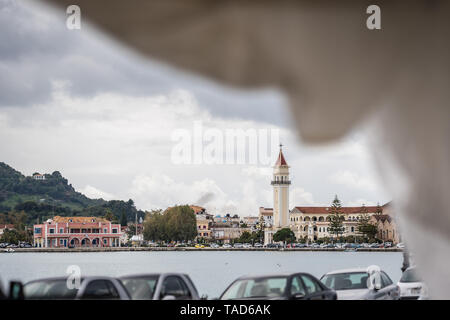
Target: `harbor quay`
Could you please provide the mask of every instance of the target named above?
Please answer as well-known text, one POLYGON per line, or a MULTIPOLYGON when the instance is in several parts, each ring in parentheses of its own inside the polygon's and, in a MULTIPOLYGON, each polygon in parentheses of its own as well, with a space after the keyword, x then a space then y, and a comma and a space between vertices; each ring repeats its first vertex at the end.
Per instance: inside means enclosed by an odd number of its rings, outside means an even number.
MULTIPOLYGON (((266 251, 285 252, 308 251, 313 251, 324 252, 328 251, 337 252, 400 252, 404 250, 400 248, 358 248, 349 250, 344 248, 213 248, 205 247, 207 248, 184 247, 79 247, 73 248, 55 247, 53 248, 38 247, 34 248, 15 248, 13 252, 16 253, 25 252, 65 252, 69 253, 80 252, 112 252, 155 251, 230 251, 266 251)), ((11 252, 3 249, 0 253, 6 253, 11 252)))

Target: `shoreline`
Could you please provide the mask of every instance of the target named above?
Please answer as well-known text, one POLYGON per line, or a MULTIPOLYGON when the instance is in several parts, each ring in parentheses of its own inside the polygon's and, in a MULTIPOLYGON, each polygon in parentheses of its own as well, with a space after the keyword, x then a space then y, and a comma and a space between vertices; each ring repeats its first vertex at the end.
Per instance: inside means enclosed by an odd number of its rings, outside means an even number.
POLYGON ((86 252, 134 252, 157 251, 236 251, 270 251, 281 252, 316 251, 323 252, 327 251, 332 252, 402 252, 403 250, 399 248, 359 248, 355 249, 331 248, 203 248, 181 247, 104 247, 102 248, 70 248, 72 249, 64 248, 15 248, 13 252, 8 252, 4 249, 0 250, 0 253, 22 253, 39 252, 43 253, 54 252, 63 253, 86 252))

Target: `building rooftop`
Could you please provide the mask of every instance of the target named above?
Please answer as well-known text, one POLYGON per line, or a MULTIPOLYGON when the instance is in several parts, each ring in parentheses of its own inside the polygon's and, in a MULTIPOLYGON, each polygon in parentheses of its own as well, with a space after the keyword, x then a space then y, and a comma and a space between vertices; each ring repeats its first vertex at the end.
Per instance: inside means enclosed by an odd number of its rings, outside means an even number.
POLYGON ((281 147, 280 146, 280 150, 279 155, 275 164, 275 166, 287 166, 287 163, 284 157, 281 147))
POLYGON ((99 217, 66 217, 56 216, 52 218, 53 222, 62 223, 66 223, 70 222, 77 223, 92 223, 105 222, 109 222, 107 219, 99 217))
MULTIPOLYGON (((330 207, 301 207, 297 206, 293 208, 305 214, 327 214, 331 212, 331 211, 330 207)), ((352 214, 361 213, 361 206, 357 206, 359 207, 341 207, 341 212, 344 214, 352 214)), ((367 213, 375 213, 377 210, 377 206, 368 206, 364 208, 368 209, 367 210, 367 213)))

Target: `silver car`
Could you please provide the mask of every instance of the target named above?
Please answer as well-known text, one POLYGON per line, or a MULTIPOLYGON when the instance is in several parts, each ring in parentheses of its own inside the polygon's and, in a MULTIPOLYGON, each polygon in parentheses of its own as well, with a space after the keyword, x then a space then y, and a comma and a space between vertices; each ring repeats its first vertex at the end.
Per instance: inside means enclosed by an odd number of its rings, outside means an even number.
POLYGON ((120 281, 111 277, 91 276, 93 277, 80 277, 80 284, 78 288, 75 284, 70 281, 69 282, 67 277, 60 277, 34 280, 27 283, 23 286, 23 294, 25 299, 64 300, 71 300, 75 299, 92 300, 130 300, 130 295, 120 281))
POLYGON ((395 300, 399 299, 399 290, 398 286, 394 284, 388 275, 377 266, 371 266, 365 269, 361 268, 339 270, 330 272, 322 276, 321 281, 328 287, 335 290, 337 294, 338 300, 380 300, 384 299, 395 300))
POLYGON ((200 298, 197 289, 188 275, 180 273, 156 273, 154 274, 143 274, 123 276, 124 277, 119 278, 130 294, 133 300, 199 300, 200 298))

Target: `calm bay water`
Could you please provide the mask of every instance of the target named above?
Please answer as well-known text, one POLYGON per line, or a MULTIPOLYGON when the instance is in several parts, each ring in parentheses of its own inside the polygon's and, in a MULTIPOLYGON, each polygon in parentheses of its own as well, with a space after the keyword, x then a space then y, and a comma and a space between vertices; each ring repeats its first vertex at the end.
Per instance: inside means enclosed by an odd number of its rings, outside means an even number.
POLYGON ((359 267, 366 267, 375 263, 387 272, 394 282, 398 281, 401 275, 402 252, 300 252, 236 251, 154 252, 147 252, 104 252, 82 253, 4 253, 0 254, 0 278, 4 285, 10 280, 16 280, 27 281, 40 278, 58 276, 66 276, 66 270, 69 265, 78 265, 83 275, 97 275, 118 276, 136 273, 171 272, 181 272, 189 274, 196 285, 200 294, 206 294, 210 297, 216 297, 237 277, 248 274, 269 274, 281 272, 308 272, 319 278, 325 273, 332 270, 359 267))

